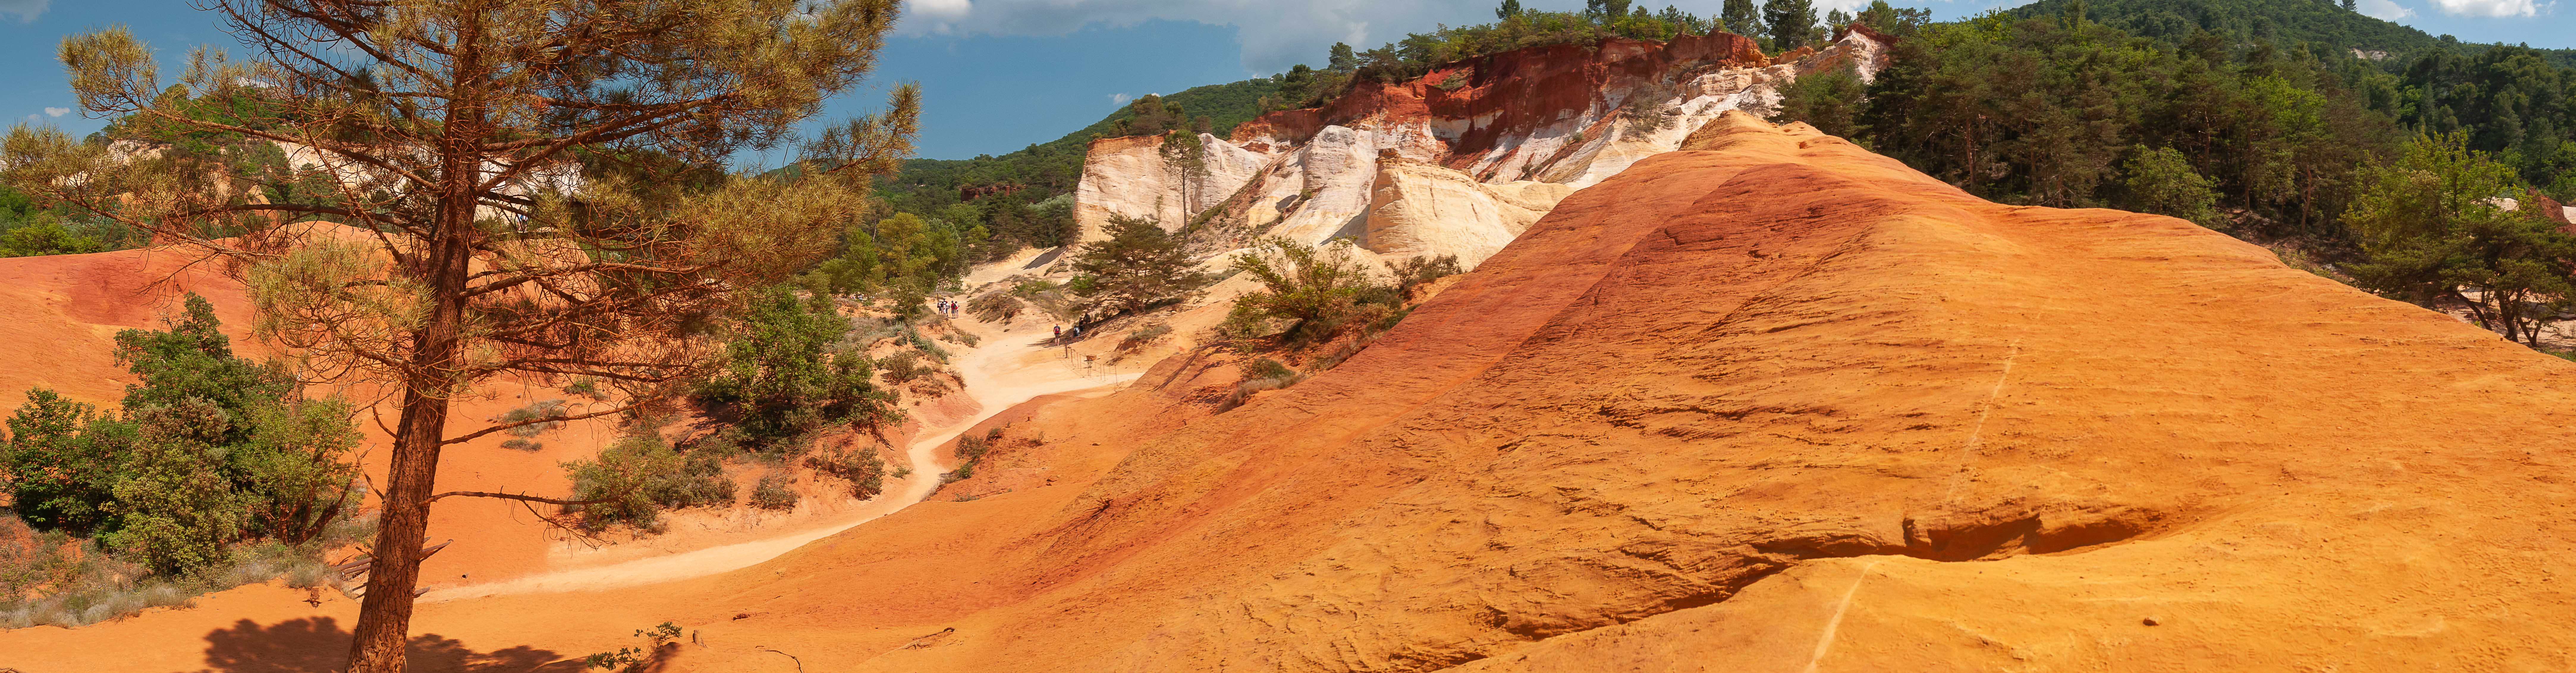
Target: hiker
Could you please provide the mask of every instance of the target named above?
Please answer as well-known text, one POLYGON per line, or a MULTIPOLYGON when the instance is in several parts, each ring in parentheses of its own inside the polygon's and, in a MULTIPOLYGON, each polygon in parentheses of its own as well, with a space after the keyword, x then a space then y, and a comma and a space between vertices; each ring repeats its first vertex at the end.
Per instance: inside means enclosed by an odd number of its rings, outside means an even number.
POLYGON ((1063 335, 1063 328, 1060 324, 1053 326, 1053 336, 1050 338, 1060 339, 1063 335))

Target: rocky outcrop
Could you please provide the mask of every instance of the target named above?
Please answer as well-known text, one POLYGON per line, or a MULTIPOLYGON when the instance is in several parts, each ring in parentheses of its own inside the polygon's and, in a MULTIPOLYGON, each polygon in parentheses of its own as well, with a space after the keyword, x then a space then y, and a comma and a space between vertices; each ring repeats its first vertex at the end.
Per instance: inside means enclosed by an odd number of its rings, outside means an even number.
MULTIPOLYGON (((1238 126, 1228 139, 1201 135, 1211 169, 1206 177, 1186 178, 1172 171, 1157 137, 1095 140, 1076 197, 1076 216, 1093 231, 1111 215, 1150 216, 1171 224, 1198 217, 1217 221, 1243 241, 1262 234, 1315 242, 1338 236, 1385 238, 1366 247, 1392 257, 1451 254, 1479 259, 1498 249, 1493 232, 1518 230, 1526 221, 1486 221, 1438 211, 1448 206, 1402 206, 1421 187, 1452 182, 1423 169, 1440 167, 1468 180, 1493 185, 1535 181, 1579 189, 1615 175, 1640 159, 1677 148, 1691 130, 1729 110, 1766 109, 1778 100, 1778 87, 1806 73, 1853 64, 1866 78, 1883 63, 1886 37, 1853 30, 1823 51, 1766 58, 1749 39, 1734 35, 1682 36, 1668 42, 1611 40, 1597 46, 1555 45, 1495 54, 1446 65, 1410 83, 1363 83, 1323 108, 1275 112, 1238 126), (1381 180, 1380 165, 1403 165, 1408 175, 1381 180), (1391 207, 1403 214, 1382 218, 1371 211, 1391 207)), ((1540 215, 1554 199, 1496 198, 1514 188, 1478 194, 1441 188, 1426 193, 1470 199, 1457 204, 1495 206, 1477 212, 1510 218, 1540 215)))
POLYGON ((1166 151, 1165 136, 1135 136, 1096 139, 1090 144, 1083 171, 1075 193, 1074 217, 1083 226, 1086 239, 1095 238, 1113 215, 1157 220, 1165 229, 1178 231, 1196 215, 1227 200, 1271 163, 1269 156, 1255 153, 1206 133, 1197 135, 1203 149, 1193 163, 1189 153, 1166 151))
POLYGON ((1462 171, 1398 158, 1380 162, 1373 187, 1363 247, 1384 257, 1393 258, 1454 254, 1462 268, 1472 269, 1517 237, 1574 189, 1569 185, 1532 181, 1483 184, 1462 171))

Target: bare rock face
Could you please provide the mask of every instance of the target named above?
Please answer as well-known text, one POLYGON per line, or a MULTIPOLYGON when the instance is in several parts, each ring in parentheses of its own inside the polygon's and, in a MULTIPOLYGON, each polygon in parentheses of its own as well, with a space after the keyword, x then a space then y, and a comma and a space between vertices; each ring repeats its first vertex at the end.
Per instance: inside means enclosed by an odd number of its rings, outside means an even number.
POLYGON ((1523 232, 1575 189, 1568 185, 1533 181, 1482 184, 1461 171, 1431 164, 1402 160, 1388 160, 1379 164, 1371 196, 1364 247, 1387 258, 1455 255, 1462 269, 1472 270, 1523 232))
POLYGON ((1091 144, 1075 197, 1074 217, 1084 228, 1085 240, 1096 239, 1113 215, 1155 220, 1168 230, 1179 230, 1194 215, 1226 201, 1272 163, 1272 158, 1207 134, 1197 136, 1205 151, 1199 153, 1196 166, 1167 147, 1163 136, 1136 136, 1098 139, 1091 144))
POLYGON ((1778 87, 1804 74, 1852 65, 1868 78, 1883 64, 1886 37, 1854 30, 1827 48, 1777 59, 1764 57, 1749 39, 1734 35, 1682 36, 1670 42, 1612 40, 1593 50, 1563 44, 1495 54, 1444 67, 1410 83, 1361 85, 1324 108, 1275 112, 1241 125, 1225 140, 1203 135, 1205 175, 1184 175, 1158 138, 1113 138, 1094 141, 1076 197, 1076 218, 1095 233, 1112 215, 1151 217, 1174 229, 1189 221, 1214 222, 1244 241, 1272 234, 1310 243, 1337 237, 1370 238, 1368 248, 1391 257, 1448 254, 1480 259, 1500 247, 1496 232, 1518 232, 1561 197, 1519 188, 1466 191, 1431 186, 1455 182, 1426 170, 1434 167, 1486 186, 1538 181, 1577 190, 1617 174, 1638 160, 1677 148, 1690 131, 1729 110, 1767 110, 1779 99, 1778 87), (1384 159, 1405 159, 1408 175, 1380 179, 1384 159), (1403 200, 1417 194, 1440 194, 1440 204, 1404 206, 1403 200), (1469 208, 1469 214, 1443 212, 1452 206, 1469 208), (1381 217, 1372 211, 1390 208, 1399 214, 1381 217))

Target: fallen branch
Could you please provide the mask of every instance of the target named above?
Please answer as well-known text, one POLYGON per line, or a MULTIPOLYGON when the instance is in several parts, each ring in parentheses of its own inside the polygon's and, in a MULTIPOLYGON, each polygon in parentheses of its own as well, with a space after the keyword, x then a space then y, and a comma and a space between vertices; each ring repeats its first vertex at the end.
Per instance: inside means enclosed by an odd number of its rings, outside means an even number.
POLYGON ((565 500, 526 495, 494 492, 464 491, 454 491, 437 494, 429 498, 431 502, 451 496, 481 497, 541 503, 562 506, 574 506, 600 503, 618 499, 614 497, 583 500, 565 500))
POLYGON ((802 673, 801 659, 781 651, 765 647, 762 647, 761 650, 780 654, 783 656, 788 656, 795 664, 798 672, 802 673))

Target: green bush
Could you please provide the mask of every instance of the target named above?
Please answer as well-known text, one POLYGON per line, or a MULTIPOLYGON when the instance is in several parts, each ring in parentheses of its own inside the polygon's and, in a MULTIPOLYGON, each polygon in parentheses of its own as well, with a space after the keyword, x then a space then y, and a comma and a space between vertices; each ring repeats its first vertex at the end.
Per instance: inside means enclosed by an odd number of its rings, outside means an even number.
MULTIPOLYGON (((853 448, 845 446, 806 456, 806 466, 821 473, 849 481, 853 497, 864 500, 880 495, 884 486, 885 466, 874 447, 853 448)), ((907 468, 900 474, 910 474, 907 468)))
POLYGON ((749 304, 727 345, 723 368, 697 389, 699 399, 742 432, 749 448, 785 454, 800 452, 813 433, 831 424, 848 423, 870 426, 900 420, 891 392, 878 389, 871 380, 872 364, 857 347, 838 345, 852 326, 823 298, 802 302, 786 287, 771 287, 749 304))
POLYGON ((577 377, 572 382, 560 389, 565 393, 587 397, 597 401, 607 401, 610 397, 607 391, 602 387, 597 379, 586 377, 577 377))
POLYGON ((47 213, 37 215, 0 233, 0 257, 8 257, 90 253, 108 250, 108 244, 97 237, 83 234, 66 227, 53 215, 47 213))
POLYGON ((127 388, 119 415, 105 415, 44 389, 30 390, 27 401, 7 423, 12 434, 0 448, 15 509, 37 528, 95 536, 105 548, 158 574, 175 575, 222 563, 236 543, 266 539, 301 545, 341 518, 357 498, 356 469, 343 458, 359 441, 348 404, 338 399, 308 400, 281 363, 258 364, 233 355, 208 302, 192 293, 184 298, 184 314, 167 319, 164 331, 128 330, 116 334, 117 360, 141 381, 127 388))
POLYGON ((878 368, 884 372, 887 381, 898 384, 905 383, 935 370, 920 363, 920 353, 916 351, 902 351, 888 356, 877 363, 878 368))
POLYGON ((74 538, 61 531, 37 532, 15 517, 0 512, 0 630, 43 625, 75 627, 126 616, 146 608, 186 604, 196 596, 284 576, 290 588, 332 586, 337 574, 322 561, 324 551, 373 536, 372 525, 343 518, 313 540, 293 545, 273 541, 233 547, 225 565, 205 566, 181 575, 154 575, 146 568, 111 555, 93 541, 74 538))
POLYGON ((2171 216, 2214 227, 2220 224, 2214 207, 2218 194, 2210 179, 2195 171, 2187 157, 2175 149, 2132 147, 2132 157, 2123 165, 2129 177, 2125 181, 2128 208, 2137 211, 2171 216))
POLYGON ((651 530, 658 523, 661 510, 733 503, 737 486, 723 474, 723 454, 702 448, 685 454, 676 451, 656 433, 648 431, 621 438, 592 459, 562 463, 574 483, 573 501, 601 501, 566 507, 566 511, 580 513, 586 526, 596 529, 619 523, 651 530))
POLYGON ((772 510, 793 510, 801 498, 797 493, 787 487, 790 479, 784 475, 773 473, 762 476, 756 484, 747 499, 747 503, 758 508, 772 510))
MULTIPOLYGON (((496 420, 501 423, 513 423, 541 419, 558 418, 569 415, 565 407, 566 399, 546 399, 506 412, 496 420)), ((565 421, 549 420, 510 428, 504 432, 523 438, 532 438, 565 425, 565 421)))
POLYGON ((1767 119, 1776 123, 1805 122, 1824 134, 1851 139, 1859 134, 1858 116, 1866 103, 1867 86, 1859 76, 1856 64, 1847 64, 1842 67, 1797 78, 1781 91, 1781 98, 1767 119))
POLYGON ((1369 312, 1363 305, 1377 305, 1382 311, 1401 304, 1401 298, 1373 278, 1366 263, 1355 254, 1356 245, 1346 238, 1312 246, 1273 236, 1256 244, 1251 251, 1235 256, 1232 266, 1262 284, 1265 289, 1248 293, 1237 300, 1237 308, 1256 318, 1291 320, 1291 340, 1327 340, 1352 318, 1369 312))

